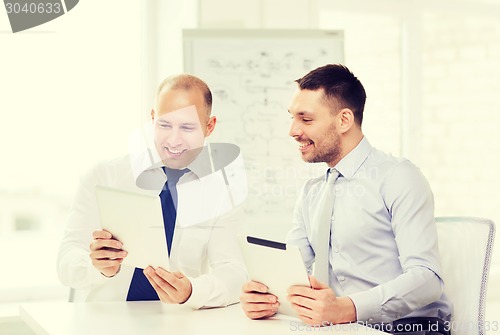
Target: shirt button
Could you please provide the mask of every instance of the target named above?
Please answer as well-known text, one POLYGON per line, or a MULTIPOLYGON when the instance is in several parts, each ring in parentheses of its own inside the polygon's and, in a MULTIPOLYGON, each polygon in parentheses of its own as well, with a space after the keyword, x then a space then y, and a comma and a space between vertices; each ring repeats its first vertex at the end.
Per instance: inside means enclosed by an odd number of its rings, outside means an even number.
POLYGON ((336 253, 340 252, 339 251, 338 247, 334 247, 334 252, 336 253))
POLYGON ((333 222, 335 221, 335 217, 333 215, 331 218, 332 223, 333 222))
POLYGON ((341 275, 341 276, 338 277, 338 280, 341 282, 345 281, 345 277, 341 275))

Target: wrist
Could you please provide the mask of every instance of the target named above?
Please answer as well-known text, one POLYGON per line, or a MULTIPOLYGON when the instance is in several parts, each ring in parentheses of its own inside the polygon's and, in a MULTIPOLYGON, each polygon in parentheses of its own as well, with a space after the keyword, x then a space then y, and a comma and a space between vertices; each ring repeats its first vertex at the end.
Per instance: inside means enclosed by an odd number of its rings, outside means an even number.
POLYGON ((110 275, 108 275, 102 272, 103 271, 99 272, 105 277, 108 278, 112 278, 118 274, 120 272, 121 268, 121 264, 120 264, 117 270, 114 274, 110 275))
POLYGON ((337 300, 338 300, 340 309, 339 310, 343 311, 341 314, 341 319, 339 323, 345 323, 356 322, 357 320, 356 308, 353 302, 349 297, 345 296, 343 297, 338 297, 337 300))
POLYGON ((187 302, 190 298, 192 294, 192 285, 190 281, 189 282, 189 289, 187 297, 183 300, 185 301, 180 302, 180 304, 183 304, 187 302))

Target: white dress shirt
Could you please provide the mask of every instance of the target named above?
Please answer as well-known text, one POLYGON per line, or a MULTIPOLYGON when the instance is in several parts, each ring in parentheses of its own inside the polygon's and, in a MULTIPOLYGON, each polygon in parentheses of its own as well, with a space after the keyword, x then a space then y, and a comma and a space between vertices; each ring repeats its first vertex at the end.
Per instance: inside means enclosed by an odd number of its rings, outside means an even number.
MULTIPOLYGON (((172 271, 181 271, 190 279, 192 286, 192 294, 185 304, 194 308, 224 306, 238 302, 242 285, 249 279, 235 234, 240 227, 240 205, 246 197, 246 179, 240 174, 244 169, 242 160, 237 157, 231 162, 224 160, 225 168, 215 167, 211 155, 207 161, 208 151, 206 147, 188 167, 190 171, 181 177, 177 185, 178 201, 176 224, 169 261, 172 271)), ((89 255, 89 246, 92 241, 92 232, 101 228, 94 188, 97 184, 128 191, 158 195, 167 180, 163 171, 161 162, 155 150, 149 150, 138 154, 130 155, 99 164, 83 178, 76 195, 68 220, 63 240, 60 247, 57 264, 59 277, 63 284, 77 289, 78 300, 95 301, 125 301, 134 271, 134 267, 123 264, 118 274, 111 278, 104 277, 92 264, 89 255)), ((143 246, 147 249, 147 240, 143 246)))
MULTIPOLYGON (((440 265, 434 214, 433 194, 426 180, 417 167, 407 160, 394 157, 373 148, 364 137, 359 144, 334 167, 341 173, 334 186, 335 200, 332 218, 329 252, 329 285, 338 296, 349 296, 356 306, 357 320, 372 323, 386 323, 405 316, 429 316, 449 319, 453 307, 443 292, 443 282, 440 276, 440 265)), ((326 185, 326 175, 307 181, 297 202, 294 214, 293 226, 287 237, 287 242, 300 247, 306 267, 311 271, 318 239, 318 223, 311 221, 321 209, 317 199, 326 185)))

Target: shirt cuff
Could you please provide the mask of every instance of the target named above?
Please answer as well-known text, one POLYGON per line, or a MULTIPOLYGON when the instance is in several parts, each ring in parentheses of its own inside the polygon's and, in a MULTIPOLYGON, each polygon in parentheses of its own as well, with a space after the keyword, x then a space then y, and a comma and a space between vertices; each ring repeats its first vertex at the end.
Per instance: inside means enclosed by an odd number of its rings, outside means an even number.
POLYGON ((184 305, 188 306, 194 309, 199 309, 205 305, 209 297, 210 291, 206 286, 201 278, 196 278, 188 277, 191 283, 192 289, 191 295, 185 303, 184 301, 184 305))
POLYGON ((370 323, 376 323, 383 322, 382 318, 382 310, 380 302, 380 298, 378 293, 375 286, 375 288, 360 292, 349 295, 348 296, 353 302, 355 306, 356 310, 357 321, 365 322, 370 323))
MULTIPOLYGON (((115 276, 109 277, 107 277, 93 266, 89 257, 89 263, 90 263, 87 267, 87 281, 93 284, 105 281, 114 277, 115 276)), ((118 274, 119 273, 115 274, 118 275, 118 274)))

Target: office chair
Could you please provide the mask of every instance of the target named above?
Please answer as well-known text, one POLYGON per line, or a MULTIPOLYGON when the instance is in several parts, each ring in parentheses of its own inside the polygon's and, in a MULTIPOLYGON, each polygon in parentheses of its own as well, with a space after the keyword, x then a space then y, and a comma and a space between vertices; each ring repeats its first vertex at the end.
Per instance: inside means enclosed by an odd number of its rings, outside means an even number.
POLYGON ((452 335, 485 335, 485 310, 487 285, 495 231, 495 226, 493 222, 487 219, 468 217, 437 217, 436 222, 442 270, 442 276, 445 286, 445 292, 454 305, 454 311, 450 328, 452 335))

